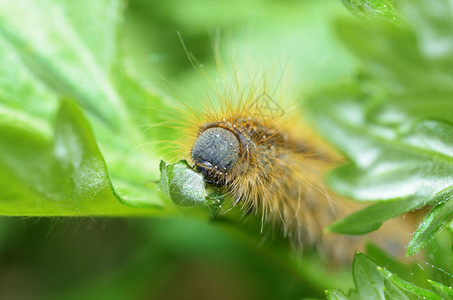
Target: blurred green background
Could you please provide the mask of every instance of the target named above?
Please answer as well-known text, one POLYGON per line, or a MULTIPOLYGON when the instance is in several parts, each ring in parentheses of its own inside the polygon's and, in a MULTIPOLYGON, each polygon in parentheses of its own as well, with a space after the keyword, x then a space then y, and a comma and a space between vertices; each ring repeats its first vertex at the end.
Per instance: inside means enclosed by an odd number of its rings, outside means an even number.
MULTIPOLYGON (((334 287, 346 290, 352 285, 349 267, 327 266, 315 255, 298 256, 272 245, 261 237, 251 237, 234 226, 189 218, 145 218, 1 218, 0 223, 0 299, 248 299, 291 299, 307 297, 323 297, 325 289, 334 287)), ((127 6, 125 24, 121 30, 121 47, 128 69, 145 85, 186 103, 197 102, 205 94, 203 81, 191 65, 178 36, 179 32, 188 50, 209 70, 215 73, 214 48, 216 34, 220 34, 221 49, 233 49, 231 53, 221 53, 227 56, 252 54, 257 61, 263 60, 270 64, 288 61, 292 78, 302 96, 313 88, 348 77, 356 64, 336 38, 333 20, 351 16, 339 1, 263 1, 182 1, 178 0, 160 1, 130 0, 127 6)))

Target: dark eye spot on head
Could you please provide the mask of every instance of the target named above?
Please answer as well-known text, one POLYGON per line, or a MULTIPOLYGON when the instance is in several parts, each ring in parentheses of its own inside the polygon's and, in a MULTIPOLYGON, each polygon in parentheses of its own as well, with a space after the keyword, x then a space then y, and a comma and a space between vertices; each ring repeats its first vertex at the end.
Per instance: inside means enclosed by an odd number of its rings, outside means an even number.
POLYGON ((218 127, 213 127, 205 130, 199 135, 192 149, 192 157, 198 172, 202 173, 208 182, 218 183, 219 178, 222 174, 229 173, 239 158, 240 144, 234 133, 226 129, 218 127))

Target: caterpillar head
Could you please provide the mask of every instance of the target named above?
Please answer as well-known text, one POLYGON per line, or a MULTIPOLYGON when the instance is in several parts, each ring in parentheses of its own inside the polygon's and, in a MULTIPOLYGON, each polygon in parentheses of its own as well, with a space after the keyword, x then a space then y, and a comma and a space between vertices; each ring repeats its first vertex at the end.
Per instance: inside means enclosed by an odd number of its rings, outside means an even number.
POLYGON ((233 169, 240 159, 241 145, 237 137, 234 133, 227 129, 219 127, 210 127, 200 133, 193 146, 192 151, 192 159, 197 172, 203 174, 206 181, 211 184, 219 186, 223 184, 227 176, 233 169))

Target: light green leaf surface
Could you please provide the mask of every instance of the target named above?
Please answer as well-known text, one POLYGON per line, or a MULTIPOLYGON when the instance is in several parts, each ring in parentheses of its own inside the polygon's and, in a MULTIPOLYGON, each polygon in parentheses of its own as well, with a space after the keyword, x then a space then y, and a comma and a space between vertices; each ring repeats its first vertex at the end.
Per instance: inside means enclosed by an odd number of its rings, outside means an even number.
POLYGON ((436 293, 440 295, 445 299, 453 299, 453 287, 449 286, 447 286, 438 282, 432 280, 428 280, 434 291, 436 291, 436 293))
MULTIPOLYGON (((320 132, 351 161, 333 171, 328 177, 329 184, 339 193, 360 201, 372 201, 376 203, 330 226, 331 231, 349 234, 362 234, 376 229, 386 220, 427 205, 442 204, 450 198, 453 180, 453 126, 450 119, 453 114, 453 76, 451 70, 453 55, 453 37, 448 30, 453 24, 449 3, 440 0, 438 5, 426 5, 419 1, 399 1, 398 7, 411 26, 402 28, 388 22, 369 21, 361 23, 338 22, 338 31, 345 44, 361 61, 362 67, 355 83, 349 83, 321 92, 313 97, 311 104, 314 120, 320 132)), ((450 218, 449 204, 446 204, 442 214, 436 218, 430 216, 421 224, 408 249, 408 254, 415 254, 450 218)), ((371 1, 355 1, 365 5, 371 1)))
POLYGON ((312 108, 316 115, 317 124, 334 145, 354 162, 345 165, 332 172, 328 178, 331 186, 337 191, 357 200, 366 201, 380 200, 381 202, 346 218, 330 227, 332 231, 351 234, 361 234, 377 229, 383 221, 403 213, 437 201, 445 201, 452 181, 453 161, 448 154, 450 142, 451 128, 449 124, 438 122, 433 120, 404 124, 399 128, 386 128, 370 124, 361 105, 365 104, 353 99, 361 98, 359 92, 355 88, 343 89, 334 90, 319 97, 312 104, 312 108))
POLYGON ((447 224, 448 221, 450 221, 453 215, 453 202, 450 196, 445 203, 441 203, 435 206, 426 216, 415 233, 412 239, 409 244, 407 252, 408 255, 412 255, 419 252, 425 244, 434 238, 436 233, 447 224))
POLYGON ((206 204, 208 194, 205 188, 204 180, 202 175, 196 172, 188 165, 186 161, 180 161, 174 164, 167 165, 162 160, 160 164, 161 176, 161 180, 160 180, 162 187, 169 197, 176 203, 181 206, 186 206, 188 207, 206 204))
POLYGON ((354 13, 361 17, 366 18, 380 18, 394 22, 404 24, 404 21, 398 11, 395 9, 393 0, 342 0, 343 4, 354 13))
POLYGON ((357 288, 357 290, 362 299, 385 299, 384 294, 384 281, 382 277, 377 270, 377 266, 370 258, 365 255, 361 253, 357 252, 354 257, 353 264, 353 274, 354 282, 357 288))
MULTIPOLYGON (((106 184, 112 185, 121 202, 132 206, 147 207, 163 207, 161 194, 156 186, 147 187, 146 182, 158 179, 158 156, 154 146, 142 146, 152 138, 143 128, 146 124, 158 122, 158 110, 162 102, 125 73, 117 50, 117 33, 122 20, 123 2, 114 0, 98 1, 43 1, 1 1, 0 7, 0 118, 3 140, 10 139, 10 143, 3 143, 0 151, 6 154, 1 157, 0 181, 9 188, 0 190, 0 198, 8 199, 14 194, 17 202, 21 198, 24 204, 3 201, 4 209, 0 213, 21 215, 78 214, 83 215, 83 211, 67 210, 59 213, 44 204, 31 210, 22 210, 26 203, 33 202, 37 196, 42 204, 56 198, 55 194, 48 194, 44 190, 60 189, 60 184, 54 173, 48 178, 40 176, 42 172, 47 172, 45 162, 53 161, 65 164, 63 169, 67 171, 72 168, 69 163, 60 161, 63 156, 72 155, 75 160, 78 148, 69 147, 66 153, 55 151, 55 156, 48 150, 53 134, 53 122, 61 97, 68 97, 77 101, 87 115, 96 140, 105 159, 111 182, 98 179, 107 176, 106 170, 102 176, 96 173, 80 176, 79 171, 72 175, 77 177, 70 179, 63 177, 58 180, 82 180, 74 187, 81 193, 85 187, 89 192, 93 189, 105 190, 106 184), (10 177, 11 172, 17 173, 20 165, 23 173, 36 173, 32 180, 23 176, 10 177), (29 186, 46 187, 28 191, 29 186), (145 109, 152 104, 155 110, 145 109)), ((76 134, 67 129, 77 124, 65 124, 60 114, 67 110, 62 109, 56 123, 55 144, 69 143, 76 134)), ((120 205, 109 214, 130 214, 132 210, 120 205)), ((93 160, 87 160, 82 168, 97 169, 99 165, 93 160)), ((87 129, 79 141, 83 148, 92 129, 87 129)), ((94 205, 85 214, 96 214, 94 205)), ((102 200, 99 204, 99 214, 103 214, 102 200)), ((115 201, 108 196, 106 201, 115 201)), ((99 161, 104 160, 99 153, 99 161)), ((143 210, 149 214, 151 210, 143 210)))
POLYGON ((383 268, 379 267, 378 269, 380 273, 384 276, 385 280, 386 290, 386 295, 391 299, 425 299, 440 300, 441 298, 436 294, 430 291, 421 288, 411 283, 405 281, 383 268))
POLYGON ((58 113, 55 126, 55 137, 53 141, 35 133, 18 127, 7 125, 0 125, 0 146, 2 171, 9 173, 0 180, 0 188, 2 192, 2 201, 0 201, 0 210, 3 215, 60 216, 73 215, 98 215, 102 216, 122 214, 130 215, 151 214, 151 210, 142 210, 130 208, 121 204, 113 193, 105 164, 90 129, 79 108, 69 100, 63 100, 58 113))
POLYGON ((95 4, 87 1, 77 1, 76 4, 69 1, 2 1, 0 5, 0 31, 3 38, 12 45, 30 70, 42 81, 64 95, 75 97, 87 109, 104 122, 112 126, 118 126, 117 120, 121 120, 126 112, 115 90, 108 81, 108 73, 113 60, 116 56, 115 34, 120 16, 120 1, 100 1, 95 4))
POLYGON ((341 290, 337 289, 331 289, 326 291, 326 295, 328 300, 344 300, 348 299, 347 297, 341 290))

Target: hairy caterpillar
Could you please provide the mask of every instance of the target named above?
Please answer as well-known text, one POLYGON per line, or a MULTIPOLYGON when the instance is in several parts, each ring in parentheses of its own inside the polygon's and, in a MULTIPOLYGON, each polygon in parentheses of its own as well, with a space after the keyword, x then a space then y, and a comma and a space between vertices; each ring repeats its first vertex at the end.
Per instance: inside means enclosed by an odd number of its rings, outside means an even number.
MULTIPOLYGON (((290 106, 283 108, 284 99, 274 99, 276 92, 270 92, 265 80, 254 77, 244 85, 236 75, 231 80, 216 90, 215 98, 209 96, 204 102, 204 109, 201 111, 187 107, 184 113, 185 119, 179 144, 183 156, 198 173, 203 174, 206 184, 219 188, 232 201, 232 205, 240 206, 243 212, 257 214, 261 217, 263 226, 277 228, 297 247, 315 247, 323 253, 342 259, 350 257, 355 249, 360 248, 361 239, 354 237, 348 237, 324 233, 324 229, 327 225, 353 211, 357 206, 341 200, 328 191, 323 182, 324 173, 340 160, 339 156, 313 134, 309 128, 303 124, 297 110, 291 110, 290 106)), ((399 226, 392 231, 387 232, 380 242, 388 245, 400 240, 405 228, 399 226)))

